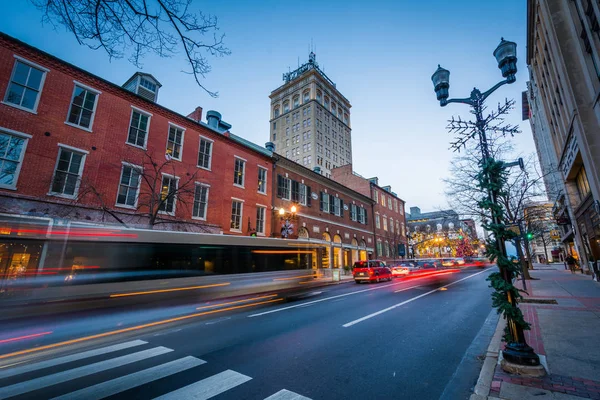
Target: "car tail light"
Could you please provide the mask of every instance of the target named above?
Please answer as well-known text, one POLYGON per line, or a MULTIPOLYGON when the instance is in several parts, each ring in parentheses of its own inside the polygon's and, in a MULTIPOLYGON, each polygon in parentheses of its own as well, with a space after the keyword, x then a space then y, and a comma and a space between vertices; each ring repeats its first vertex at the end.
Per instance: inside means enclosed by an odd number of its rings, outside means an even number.
POLYGON ((369 275, 373 275, 374 272, 373 269, 369 269, 369 271, 368 269, 369 275))

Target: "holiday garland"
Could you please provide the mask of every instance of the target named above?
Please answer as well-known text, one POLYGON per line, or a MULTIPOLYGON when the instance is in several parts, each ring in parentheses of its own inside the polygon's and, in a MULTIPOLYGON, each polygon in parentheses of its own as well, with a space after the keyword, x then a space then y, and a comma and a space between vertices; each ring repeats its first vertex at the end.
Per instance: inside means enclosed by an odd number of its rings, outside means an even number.
MULTIPOLYGON (((497 310, 498 314, 502 314, 505 319, 509 319, 524 330, 530 330, 530 325, 524 319, 521 311, 518 307, 518 303, 522 298, 520 291, 513 284, 513 278, 518 277, 520 273, 519 264, 514 262, 501 252, 497 242, 516 238, 516 234, 506 228, 502 205, 493 202, 490 195, 486 195, 478 204, 484 210, 489 210, 490 215, 497 218, 491 219, 501 222, 495 223, 485 220, 482 226, 493 234, 486 244, 486 256, 498 265, 499 271, 490 274, 487 279, 495 291, 492 295, 492 304, 497 310)), ((482 161, 482 171, 477 175, 478 186, 485 194, 495 193, 497 198, 506 194, 504 190, 508 175, 503 162, 490 158, 482 161)), ((512 335, 508 323, 503 334, 503 341, 512 342, 516 340, 512 335)))

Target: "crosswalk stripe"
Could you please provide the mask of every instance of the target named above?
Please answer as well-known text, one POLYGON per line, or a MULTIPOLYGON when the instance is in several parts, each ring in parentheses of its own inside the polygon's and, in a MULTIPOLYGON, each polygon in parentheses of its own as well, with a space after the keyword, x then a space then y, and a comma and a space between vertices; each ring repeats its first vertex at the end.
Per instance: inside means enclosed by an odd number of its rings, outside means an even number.
POLYGON ((206 363, 206 361, 190 356, 189 356, 153 367, 134 373, 98 384, 73 392, 55 398, 52 400, 91 400, 102 399, 162 378, 187 370, 206 363))
POLYGON ((206 400, 246 382, 253 379, 249 377, 231 370, 227 370, 179 389, 166 394, 155 399, 156 400, 206 400))
POLYGON ((284 389, 264 399, 265 400, 311 400, 311 399, 288 390, 284 389))
POLYGON ((76 368, 45 376, 16 384, 0 388, 0 399, 4 399, 44 388, 104 371, 110 369, 122 366, 173 351, 174 350, 163 347, 154 348, 102 361, 76 368))
POLYGON ((0 379, 38 370, 63 364, 70 362, 108 353, 146 344, 147 342, 140 340, 136 340, 127 342, 88 351, 36 363, 33 364, 29 364, 5 370, 0 370, 0 379))

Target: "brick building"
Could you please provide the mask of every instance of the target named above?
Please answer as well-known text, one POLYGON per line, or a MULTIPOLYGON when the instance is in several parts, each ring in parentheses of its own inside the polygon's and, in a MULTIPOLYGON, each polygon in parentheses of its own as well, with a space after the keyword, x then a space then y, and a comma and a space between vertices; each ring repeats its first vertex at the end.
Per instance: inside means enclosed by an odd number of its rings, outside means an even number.
POLYGON ((374 253, 373 222, 371 215, 373 202, 370 197, 364 195, 322 175, 317 166, 315 172, 275 153, 272 185, 274 192, 273 200, 272 235, 276 237, 286 237, 292 239, 301 239, 322 245, 319 253, 312 257, 314 263, 322 268, 338 268, 352 265, 355 260, 365 260, 374 253))
POLYGON ((373 220, 373 233, 375 237, 375 257, 384 260, 392 260, 406 257, 407 242, 406 231, 405 202, 392 192, 390 186, 380 187, 377 178, 367 179, 352 171, 352 164, 332 169, 332 179, 372 199, 373 203, 370 216, 373 220))
POLYGON ((66 220, 94 223, 113 223, 127 226, 244 235, 254 231, 263 235, 271 225, 271 153, 257 146, 251 147, 230 137, 230 125, 222 121, 219 113, 208 111, 206 123, 202 122, 201 107, 185 117, 156 103, 161 84, 150 74, 136 73, 122 87, 107 81, 6 35, 0 34, 0 211, 6 217, 15 216, 41 217, 58 222, 66 220))

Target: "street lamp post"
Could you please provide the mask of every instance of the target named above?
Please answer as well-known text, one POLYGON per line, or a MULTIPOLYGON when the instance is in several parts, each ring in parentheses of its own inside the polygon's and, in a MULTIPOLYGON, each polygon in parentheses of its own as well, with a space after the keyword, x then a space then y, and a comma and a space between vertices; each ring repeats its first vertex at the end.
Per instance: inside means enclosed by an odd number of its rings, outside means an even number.
MULTIPOLYGON (((486 128, 489 118, 483 118, 484 103, 487 97, 503 85, 514 83, 516 79, 515 75, 517 71, 516 43, 502 39, 493 54, 505 79, 499 82, 487 91, 482 92, 475 87, 468 98, 449 99, 449 78, 450 72, 439 65, 432 77, 435 92, 442 108, 450 103, 460 103, 469 105, 476 119, 472 127, 467 123, 463 124, 472 128, 473 134, 460 139, 452 145, 460 147, 477 134, 482 155, 482 160, 481 164, 485 180, 490 183, 487 195, 490 202, 492 225, 498 227, 502 226, 502 209, 498 203, 498 197, 502 188, 495 183, 499 182, 498 176, 493 176, 488 167, 493 160, 490 154, 486 132, 486 128)), ((527 343, 521 325, 516 323, 512 316, 505 313, 510 340, 506 344, 503 354, 505 360, 518 365, 536 367, 540 365, 539 357, 527 343)), ((512 285, 513 272, 498 262, 501 276, 507 284, 512 285)), ((494 235, 498 253, 506 259, 506 250, 503 238, 494 235)), ((506 291, 506 299, 510 305, 516 308, 517 301, 510 291, 506 291)), ((513 133, 516 129, 510 128, 502 133, 513 133)))

